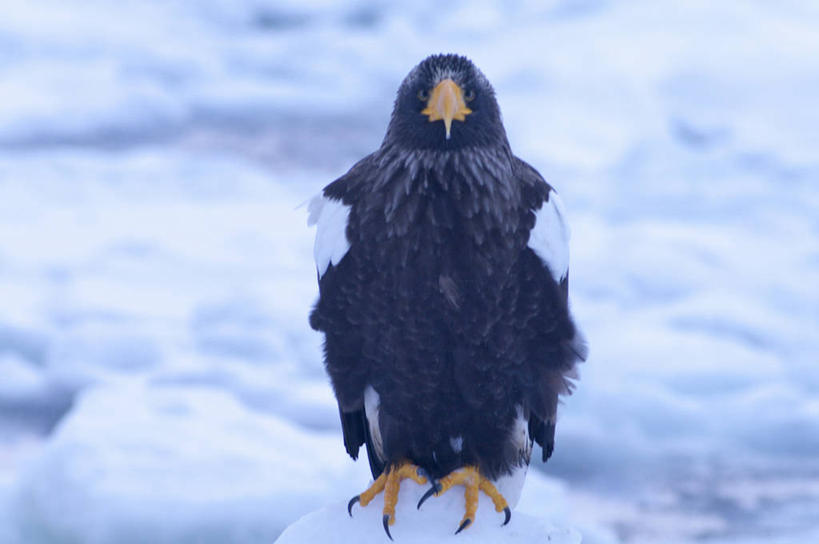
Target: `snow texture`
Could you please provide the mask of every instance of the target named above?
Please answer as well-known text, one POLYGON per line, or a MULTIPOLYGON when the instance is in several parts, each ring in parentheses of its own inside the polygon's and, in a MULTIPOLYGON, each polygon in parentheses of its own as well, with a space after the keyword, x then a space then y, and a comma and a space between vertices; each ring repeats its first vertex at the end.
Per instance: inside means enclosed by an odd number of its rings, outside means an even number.
POLYGON ((559 409, 555 452, 547 465, 532 464, 517 510, 559 527, 576 527, 587 544, 749 544, 817 541, 819 501, 819 114, 819 6, 805 1, 764 2, 557 0, 508 2, 203 0, 199 2, 6 0, 0 18, 0 542, 206 542, 209 534, 242 543, 271 542, 289 524, 323 505, 342 503, 367 484, 367 462, 349 460, 344 453, 334 399, 321 363, 321 339, 306 322, 317 293, 313 241, 302 204, 381 143, 399 81, 429 53, 458 52, 472 57, 496 89, 511 146, 561 193, 571 226, 571 307, 592 348, 576 391, 559 409))
POLYGON ((22 543, 72 542, 136 542, 177 543, 271 542, 289 522, 313 507, 317 497, 329 498, 367 480, 367 468, 350 463, 338 453, 336 433, 306 433, 284 419, 252 413, 224 392, 210 388, 125 386, 96 388, 83 394, 69 417, 59 427, 39 457, 22 474, 20 491, 13 498, 12 511, 17 520, 22 543))
MULTIPOLYGON (((348 517, 345 503, 332 504, 303 517, 286 529, 276 542, 280 544, 298 544, 310 542, 377 544, 388 542, 382 528, 383 495, 379 495, 364 508, 354 507, 352 518, 348 517)), ((462 519, 464 503, 463 493, 456 488, 438 498, 430 499, 418 510, 415 506, 427 488, 405 480, 400 489, 395 522, 389 529, 394 541, 409 544, 434 544, 451 537, 462 519)), ((457 541, 465 543, 525 543, 548 542, 555 544, 581 544, 581 535, 572 529, 554 527, 551 523, 528 514, 514 513, 508 526, 502 526, 503 514, 495 512, 490 499, 482 495, 474 523, 457 536, 457 541)))

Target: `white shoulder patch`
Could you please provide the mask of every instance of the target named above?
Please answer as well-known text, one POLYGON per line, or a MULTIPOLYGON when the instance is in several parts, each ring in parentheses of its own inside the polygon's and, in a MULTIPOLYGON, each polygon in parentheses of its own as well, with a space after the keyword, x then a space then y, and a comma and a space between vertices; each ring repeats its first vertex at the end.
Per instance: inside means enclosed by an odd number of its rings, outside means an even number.
POLYGON ((530 233, 528 245, 544 262, 548 267, 555 281, 559 282, 567 276, 569 265, 569 240, 570 234, 568 225, 566 221, 562 201, 556 192, 553 190, 548 193, 548 201, 544 201, 540 209, 535 210, 536 222, 530 233))
POLYGON ((346 234, 350 206, 346 205, 340 200, 331 199, 319 194, 311 199, 308 206, 308 226, 317 225, 317 229, 314 247, 314 257, 319 276, 323 276, 330 264, 337 265, 348 251, 350 246, 346 234))

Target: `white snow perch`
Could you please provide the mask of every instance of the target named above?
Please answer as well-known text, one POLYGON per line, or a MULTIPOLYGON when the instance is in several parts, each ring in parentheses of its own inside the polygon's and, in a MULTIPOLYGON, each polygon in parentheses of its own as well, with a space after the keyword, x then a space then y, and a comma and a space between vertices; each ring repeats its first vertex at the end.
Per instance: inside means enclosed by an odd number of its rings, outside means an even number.
MULTIPOLYGON (((510 523, 503 527, 504 514, 495 512, 491 501, 484 497, 480 501, 475 522, 466 530, 454 535, 464 511, 464 496, 455 489, 443 495, 429 499, 417 510, 416 505, 428 488, 406 480, 401 485, 396 512, 396 523, 389 528, 394 541, 399 544, 439 543, 443 540, 456 544, 493 543, 526 543, 581 544, 581 535, 572 529, 558 528, 547 521, 514 510, 510 523)), ((352 517, 348 516, 346 503, 338 502, 306 515, 288 527, 277 540, 276 544, 328 543, 389 544, 390 540, 382 529, 383 494, 379 494, 370 504, 362 508, 356 505, 352 511, 352 517)))

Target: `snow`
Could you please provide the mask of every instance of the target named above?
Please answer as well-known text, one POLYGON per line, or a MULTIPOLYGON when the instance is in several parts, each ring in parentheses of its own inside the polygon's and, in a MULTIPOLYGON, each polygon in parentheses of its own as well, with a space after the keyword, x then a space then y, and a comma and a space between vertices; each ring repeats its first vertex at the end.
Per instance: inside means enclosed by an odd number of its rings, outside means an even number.
MULTIPOLYGON (((382 529, 382 516, 383 500, 380 495, 365 507, 354 509, 352 518, 348 517, 345 504, 341 502, 328 506, 304 516, 285 530, 276 542, 280 544, 292 544, 310 542, 359 542, 363 544, 383 544, 387 538, 382 529)), ((436 543, 452 535, 461 521, 464 503, 463 494, 453 490, 436 499, 434 503, 427 501, 419 511, 415 506, 426 489, 412 482, 402 483, 396 510, 396 522, 390 528, 390 533, 395 541, 412 544, 436 543)), ((457 536, 458 542, 470 543, 551 542, 557 544, 581 544, 581 535, 572 529, 556 527, 548 522, 528 514, 514 513, 508 526, 502 526, 503 515, 495 512, 488 498, 482 497, 474 523, 457 536)))
POLYGON ((70 416, 62 422, 38 458, 25 469, 12 503, 21 542, 47 542, 255 542, 272 541, 290 521, 312 507, 316 500, 329 500, 367 479, 367 467, 346 462, 334 433, 309 433, 280 418, 253 413, 222 390, 204 387, 126 385, 122 387, 93 388, 81 396, 70 416))
POLYGON ((531 467, 516 514, 529 514, 556 527, 576 527, 587 544, 810 542, 816 540, 819 503, 819 200, 818 7, 808 2, 627 2, 592 1, 403 3, 369 0, 351 3, 206 0, 202 2, 10 0, 4 3, 0 31, 0 541, 15 544, 23 537, 98 542, 148 535, 158 542, 208 533, 247 542, 272 541, 284 527, 318 508, 343 502, 369 480, 365 462, 345 458, 334 399, 321 363, 321 340, 306 323, 316 293, 313 239, 302 204, 380 143, 399 81, 426 54, 451 51, 470 55, 495 86, 512 148, 560 192, 571 225, 571 307, 592 348, 576 391, 560 408, 555 454, 548 464, 531 467), (297 491, 307 465, 322 465, 322 481, 297 491))

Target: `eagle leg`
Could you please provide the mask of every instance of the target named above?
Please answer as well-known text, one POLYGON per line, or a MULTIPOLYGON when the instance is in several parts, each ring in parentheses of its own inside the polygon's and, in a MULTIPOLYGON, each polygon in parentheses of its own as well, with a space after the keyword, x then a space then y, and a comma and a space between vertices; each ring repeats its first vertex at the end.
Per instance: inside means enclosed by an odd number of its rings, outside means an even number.
POLYGON ((507 524, 511 517, 511 511, 506 500, 490 480, 483 477, 475 466, 467 466, 452 472, 434 484, 419 501, 418 509, 427 498, 433 495, 440 496, 455 485, 463 485, 465 489, 465 514, 455 534, 459 533, 471 525, 475 518, 479 499, 479 491, 483 491, 492 500, 497 512, 504 512, 505 518, 503 525, 507 524))
POLYGON ((388 537, 392 540, 389 528, 395 521, 395 508, 397 504, 400 484, 404 479, 411 479, 420 485, 426 484, 427 480, 421 468, 405 460, 396 465, 387 467, 368 489, 351 499, 348 504, 348 512, 352 517, 352 507, 357 501, 363 507, 368 505, 382 490, 384 494, 383 521, 384 529, 388 537))

